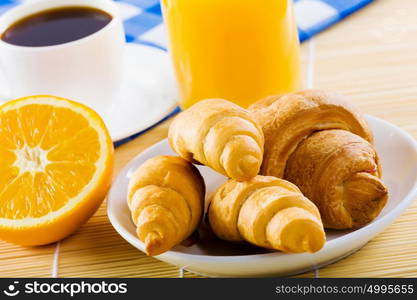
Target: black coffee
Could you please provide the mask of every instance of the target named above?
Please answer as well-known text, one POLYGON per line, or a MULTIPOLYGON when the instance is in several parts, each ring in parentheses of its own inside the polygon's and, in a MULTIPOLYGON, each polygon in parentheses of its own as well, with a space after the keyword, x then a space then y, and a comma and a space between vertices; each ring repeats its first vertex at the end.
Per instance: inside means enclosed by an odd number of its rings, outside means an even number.
POLYGON ((108 24, 112 18, 109 14, 101 10, 89 7, 62 7, 53 9, 42 11, 19 20, 12 25, 1 35, 1 39, 8 43, 21 46, 30 46, 34 47, 43 46, 47 46, 61 44, 77 40, 92 34, 98 31, 108 24))

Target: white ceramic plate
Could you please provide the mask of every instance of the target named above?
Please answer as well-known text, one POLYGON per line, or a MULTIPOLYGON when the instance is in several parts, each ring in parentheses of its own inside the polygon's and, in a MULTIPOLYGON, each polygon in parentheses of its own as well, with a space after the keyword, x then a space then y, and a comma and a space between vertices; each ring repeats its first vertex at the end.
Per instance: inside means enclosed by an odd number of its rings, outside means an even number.
MULTIPOLYGON (((313 254, 287 254, 279 252, 273 252, 255 247, 236 245, 218 240, 202 226, 199 241, 190 247, 178 246, 167 252, 156 257, 161 260, 198 273, 213 276, 280 276, 304 272, 336 261, 358 250, 379 233, 404 211, 417 196, 417 142, 403 130, 387 122, 377 118, 368 116, 368 121, 375 135, 375 144, 381 158, 383 170, 383 179, 389 189, 389 201, 379 217, 366 226, 355 231, 326 231, 328 241, 323 249, 313 254)), ((108 216, 115 229, 123 238, 139 250, 143 250, 143 245, 136 237, 135 230, 126 201, 127 186, 131 173, 146 160, 157 155, 167 155, 174 154, 168 145, 167 140, 163 140, 146 150, 129 163, 116 179, 108 195, 108 216)), ((199 168, 206 182, 208 194, 212 192, 226 179, 205 166, 199 168)))
POLYGON ((113 102, 114 103, 107 114, 103 116, 113 141, 117 142, 149 128, 157 123, 173 112, 176 109, 177 91, 171 64, 169 57, 165 51, 149 46, 128 43, 125 48, 124 71, 122 85, 118 94, 113 102))

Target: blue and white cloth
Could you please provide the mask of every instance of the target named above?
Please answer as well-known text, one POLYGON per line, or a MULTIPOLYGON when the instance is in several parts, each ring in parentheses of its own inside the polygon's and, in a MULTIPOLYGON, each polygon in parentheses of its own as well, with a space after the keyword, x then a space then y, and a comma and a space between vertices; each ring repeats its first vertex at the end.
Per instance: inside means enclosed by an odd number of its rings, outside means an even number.
POLYGON ((299 37, 301 42, 308 39, 327 28, 362 8, 374 0, 294 0, 294 6, 299 32, 299 37))
MULTIPOLYGON (((167 41, 162 21, 161 10, 158 0, 114 0, 120 8, 124 21, 126 36, 127 41, 151 45, 159 48, 166 49, 167 41)), ((294 0, 294 7, 298 24, 300 41, 303 41, 308 39, 363 7, 374 0, 294 0)), ((14 6, 25 0, 0 0, 0 14, 14 6)))

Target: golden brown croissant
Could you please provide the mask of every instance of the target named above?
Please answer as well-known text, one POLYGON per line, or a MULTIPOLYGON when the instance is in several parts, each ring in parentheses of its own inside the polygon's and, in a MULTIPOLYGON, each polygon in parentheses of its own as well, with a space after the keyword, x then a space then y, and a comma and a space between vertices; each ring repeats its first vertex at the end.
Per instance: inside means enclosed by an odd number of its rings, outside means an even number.
POLYGON ((148 160, 137 169, 130 179, 127 198, 133 221, 137 227, 137 234, 139 238, 145 245, 147 255, 157 255, 167 251, 187 238, 198 226, 201 220, 204 207, 205 187, 204 181, 197 168, 182 158, 170 156, 158 156, 148 160))
POLYGON ((222 239, 232 241, 246 241, 259 246, 289 252, 315 252, 321 249, 325 242, 325 235, 319 212, 316 206, 304 196, 296 186, 289 182, 275 177, 258 175, 250 180, 243 182, 238 182, 234 180, 229 180, 216 191, 211 200, 208 214, 210 224, 215 234, 222 239))
POLYGON ((372 145, 360 137, 347 131, 341 130, 325 130, 313 134, 302 142, 288 159, 284 177, 298 186, 305 196, 312 200, 319 208, 325 227, 338 229, 353 228, 364 225, 374 219, 381 211, 387 200, 387 189, 380 179, 381 171, 378 156, 372 145))
POLYGON ((373 139, 372 134, 366 122, 358 112, 350 105, 346 101, 343 96, 338 95, 316 90, 307 90, 300 92, 277 96, 271 96, 256 103, 249 108, 256 120, 262 127, 265 138, 265 143, 263 163, 261 169, 261 174, 283 178, 286 162, 291 154, 303 140, 316 131, 330 129, 341 129, 349 131, 362 137, 371 143, 373 139))
POLYGON ((240 181, 250 179, 258 174, 262 162, 264 141, 262 130, 259 125, 255 122, 248 111, 233 103, 222 99, 209 99, 198 102, 188 109, 180 113, 174 120, 169 129, 169 141, 171 146, 174 151, 187 160, 200 163, 208 166, 220 173, 229 177, 240 181))

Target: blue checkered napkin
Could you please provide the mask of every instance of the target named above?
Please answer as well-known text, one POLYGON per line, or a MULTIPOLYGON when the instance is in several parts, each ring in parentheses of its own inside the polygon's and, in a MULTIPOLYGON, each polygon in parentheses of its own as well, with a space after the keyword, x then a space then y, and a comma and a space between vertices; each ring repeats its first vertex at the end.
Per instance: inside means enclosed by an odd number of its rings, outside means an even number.
MULTIPOLYGON (((115 0, 120 8, 123 16, 125 27, 127 42, 133 42, 147 44, 161 48, 166 48, 166 39, 163 27, 159 0, 115 0)), ((294 0, 295 4, 294 6, 298 24, 300 40, 303 41, 308 39, 319 32, 339 21, 358 10, 374 0, 294 0)), ((0 14, 10 8, 24 1, 22 0, 0 0, 0 14)))
POLYGON ((299 32, 300 41, 306 40, 330 26, 340 21, 349 15, 355 12, 374 0, 294 0, 295 4, 294 6, 299 32))

